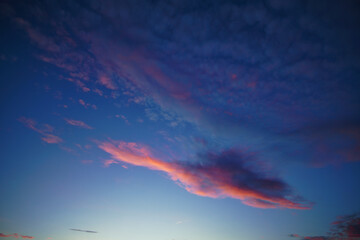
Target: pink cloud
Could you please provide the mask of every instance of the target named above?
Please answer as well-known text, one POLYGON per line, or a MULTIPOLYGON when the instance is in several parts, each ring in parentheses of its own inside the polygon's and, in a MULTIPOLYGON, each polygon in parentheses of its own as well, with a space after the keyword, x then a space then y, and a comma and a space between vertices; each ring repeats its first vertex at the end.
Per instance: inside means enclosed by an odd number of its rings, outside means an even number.
POLYGON ((104 166, 107 167, 108 167, 112 164, 118 164, 118 161, 110 159, 109 160, 105 160, 104 162, 104 166))
POLYGON ((83 128, 89 129, 93 129, 93 128, 82 121, 78 120, 68 119, 65 118, 65 121, 69 124, 75 126, 77 126, 83 128))
POLYGON ((24 239, 34 239, 34 237, 32 236, 26 236, 22 235, 21 237, 24 239))
POLYGON ((295 201, 289 200, 286 194, 289 190, 287 185, 279 180, 266 178, 258 174, 247 169, 242 165, 235 162, 233 158, 240 158, 233 152, 224 152, 218 155, 211 155, 207 156, 211 160, 209 164, 194 164, 182 162, 169 162, 153 157, 151 152, 147 147, 134 143, 130 143, 119 141, 112 141, 110 142, 103 142, 99 144, 99 148, 110 154, 114 160, 107 160, 106 165, 121 162, 167 173, 171 180, 175 181, 178 185, 184 188, 189 192, 201 196, 219 198, 229 197, 240 200, 247 205, 260 208, 278 208, 309 209, 309 207, 295 201), (243 180, 238 176, 242 176, 243 180))
POLYGON ((94 104, 86 103, 83 99, 79 99, 78 102, 83 106, 86 108, 90 107, 94 109, 95 110, 97 110, 97 106, 94 104))
POLYGON ((299 237, 302 237, 298 234, 290 234, 289 237, 301 238, 299 237))
POLYGON ((42 135, 41 139, 45 142, 50 144, 54 144, 61 143, 63 140, 59 137, 51 133, 54 131, 54 128, 51 126, 47 124, 44 124, 39 127, 38 128, 38 124, 34 120, 23 117, 22 117, 18 119, 21 122, 27 127, 37 132, 42 135))
POLYGON ((107 88, 111 90, 116 90, 117 88, 117 87, 113 81, 108 77, 104 75, 103 75, 99 77, 99 82, 107 88))
POLYGON ((44 137, 40 138, 47 143, 52 144, 56 144, 62 142, 62 139, 60 137, 50 134, 44 134, 44 137))
MULTIPOLYGON (((89 92, 90 90, 90 88, 89 88, 81 81, 77 79, 67 78, 68 81, 73 82, 80 88, 85 92, 89 92)), ((72 75, 71 72, 70 75, 72 75)))
POLYGON ((102 90, 95 88, 97 89, 92 90, 100 96, 103 96, 103 91, 100 91, 102 90))
POLYGON ((12 234, 8 234, 8 235, 1 233, 0 232, 0 237, 11 237, 18 238, 20 237, 24 239, 34 239, 34 237, 32 236, 20 235, 16 233, 12 234))
POLYGON ((0 233, 0 237, 12 237, 13 235, 14 234, 5 235, 7 234, 0 233))
POLYGON ((127 118, 123 115, 120 115, 118 114, 114 116, 117 118, 122 118, 125 122, 126 124, 130 125, 130 123, 127 118))
POLYGON ((80 99, 79 98, 79 103, 85 107, 87 107, 87 106, 84 100, 80 99))

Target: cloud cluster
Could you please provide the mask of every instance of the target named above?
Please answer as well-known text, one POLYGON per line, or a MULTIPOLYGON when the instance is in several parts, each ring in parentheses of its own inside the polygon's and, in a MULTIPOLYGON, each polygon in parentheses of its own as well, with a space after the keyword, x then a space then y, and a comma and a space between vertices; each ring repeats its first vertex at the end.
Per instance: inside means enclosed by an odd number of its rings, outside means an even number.
MULTIPOLYGON (((98 147, 110 154, 112 158, 120 162, 164 172, 174 181, 189 192, 201 196, 216 198, 221 198, 228 197, 241 200, 244 204, 259 208, 281 208, 304 209, 309 209, 310 205, 302 200, 300 197, 294 195, 288 185, 280 179, 267 176, 263 173, 257 172, 247 165, 253 158, 247 154, 233 149, 217 153, 209 152, 199 157, 200 161, 195 161, 183 162, 177 161, 169 162, 153 157, 149 148, 135 143, 129 143, 120 141, 100 142, 98 147)), ((113 159, 110 163, 114 163, 113 159)))
MULTIPOLYGON (((178 1, 173 2, 123 1, 106 0, 101 3, 72 1, 69 5, 51 1, 30 7, 20 2, 13 4, 7 3, 8 14, 15 24, 24 30, 33 43, 42 51, 37 55, 40 60, 56 66, 65 73, 65 78, 87 93, 95 93, 105 97, 123 97, 127 103, 154 105, 167 113, 157 115, 177 125, 179 121, 189 122, 210 135, 215 135, 251 145, 256 149, 256 144, 274 149, 276 144, 284 146, 280 151, 293 156, 300 152, 308 152, 299 157, 305 162, 307 158, 314 162, 359 161, 358 147, 360 142, 358 137, 328 128, 329 134, 300 134, 289 137, 287 133, 324 124, 331 119, 350 119, 359 123, 359 86, 356 80, 359 76, 360 36, 357 30, 360 22, 357 4, 350 0, 339 7, 336 1, 319 1, 284 3, 277 1, 222 2, 178 1), (349 144, 331 144, 339 138, 348 139, 349 144), (59 15, 59 8, 65 13, 59 15), (288 152, 295 148, 297 152, 288 152)), ((81 105, 87 106, 82 99, 81 105)))

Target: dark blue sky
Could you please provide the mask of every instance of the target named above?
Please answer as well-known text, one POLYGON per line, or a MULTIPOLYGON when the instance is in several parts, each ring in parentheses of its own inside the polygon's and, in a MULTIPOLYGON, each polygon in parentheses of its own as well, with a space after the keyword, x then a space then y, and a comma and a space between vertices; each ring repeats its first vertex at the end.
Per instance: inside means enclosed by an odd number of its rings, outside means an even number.
POLYGON ((0 6, 1 21, 0 36, 1 121, 0 138, 2 147, 0 184, 3 196, 0 201, 0 237, 47 239, 189 239, 193 240, 232 239, 327 239, 341 234, 348 239, 359 237, 360 137, 360 4, 356 1, 137 1, 50 1, 1 1, 0 6))

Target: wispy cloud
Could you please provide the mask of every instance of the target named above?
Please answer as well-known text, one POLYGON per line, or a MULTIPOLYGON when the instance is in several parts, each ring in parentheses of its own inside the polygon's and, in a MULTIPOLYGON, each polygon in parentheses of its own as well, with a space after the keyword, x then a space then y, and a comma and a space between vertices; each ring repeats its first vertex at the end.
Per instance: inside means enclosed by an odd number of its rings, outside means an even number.
POLYGON ((72 228, 70 229, 69 230, 81 232, 90 233, 99 233, 96 231, 89 230, 75 229, 72 228))
POLYGON ((31 236, 22 235, 21 237, 25 239, 35 239, 33 238, 35 237, 31 236))
MULTIPOLYGON (((308 236, 304 237, 301 239, 306 240, 336 240, 336 239, 328 237, 322 236, 308 236)), ((345 240, 347 239, 342 239, 345 240)))
POLYGON ((99 82, 107 88, 112 90, 116 90, 117 88, 117 87, 112 79, 105 75, 103 75, 99 77, 99 82))
POLYGON ((310 205, 303 202, 301 198, 292 194, 290 187, 280 179, 269 177, 247 166, 252 157, 236 150, 229 150, 218 153, 209 152, 199 157, 201 162, 195 163, 194 161, 188 162, 178 162, 180 161, 169 162, 153 157, 151 151, 146 147, 136 143, 130 143, 119 141, 113 141, 99 143, 100 148, 111 155, 113 159, 133 165, 140 166, 167 173, 170 178, 188 191, 196 195, 217 198, 229 197, 241 200, 244 204, 259 208, 280 208, 309 209, 310 205))
POLYGON ((83 106, 86 108, 89 108, 90 107, 94 109, 95 110, 97 110, 97 106, 94 104, 86 103, 83 99, 79 99, 78 102, 83 106))
POLYGON ((0 232, 0 237, 9 237, 20 238, 18 237, 25 239, 34 239, 34 238, 33 236, 21 235, 16 233, 12 234, 6 234, 8 235, 1 233, 0 232))
POLYGON ((89 129, 93 129, 94 128, 90 126, 84 122, 79 120, 69 119, 65 118, 64 120, 69 124, 75 126, 77 126, 83 128, 89 129))
POLYGON ((13 234, 8 234, 8 235, 1 233, 0 232, 0 237, 13 237, 13 234))
POLYGON ((53 134, 54 128, 51 126, 47 124, 44 124, 39 127, 36 121, 33 120, 28 118, 22 117, 21 118, 17 119, 27 127, 37 132, 42 135, 41 139, 45 142, 51 144, 55 144, 63 142, 63 140, 59 137, 53 134))
POLYGON ((118 164, 119 162, 115 160, 111 159, 107 159, 109 160, 105 160, 104 163, 104 167, 108 167, 112 164, 118 164))
POLYGON ((63 140, 59 137, 52 134, 44 134, 44 137, 40 138, 47 143, 52 144, 56 144, 62 142, 63 140))

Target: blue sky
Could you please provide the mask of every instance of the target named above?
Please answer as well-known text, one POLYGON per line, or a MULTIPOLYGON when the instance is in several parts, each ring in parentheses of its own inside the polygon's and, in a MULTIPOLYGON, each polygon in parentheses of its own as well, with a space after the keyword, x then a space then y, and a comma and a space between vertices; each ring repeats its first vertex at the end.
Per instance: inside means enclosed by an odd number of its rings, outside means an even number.
POLYGON ((347 239, 360 238, 359 195, 360 180, 359 149, 360 89, 359 4, 355 1, 221 1, 104 1, 1 1, 0 73, 1 85, 1 162, 0 237, 32 239, 154 239, 161 240, 264 239, 268 240, 297 239, 323 240, 341 236, 347 239))

